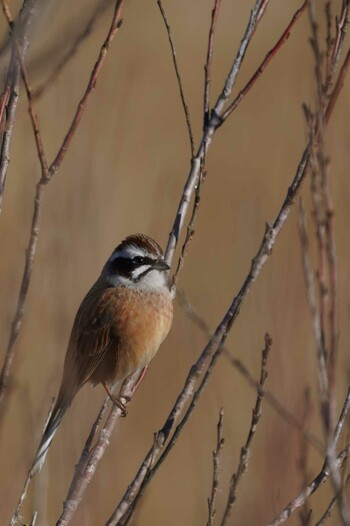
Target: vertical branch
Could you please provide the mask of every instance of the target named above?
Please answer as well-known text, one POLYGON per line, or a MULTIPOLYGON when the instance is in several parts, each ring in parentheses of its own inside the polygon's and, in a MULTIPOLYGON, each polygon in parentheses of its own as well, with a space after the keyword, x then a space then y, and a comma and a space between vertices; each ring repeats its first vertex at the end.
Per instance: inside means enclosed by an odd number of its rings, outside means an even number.
POLYGON ((181 76, 179 70, 176 57, 176 51, 171 32, 171 29, 166 16, 161 0, 156 0, 162 17, 165 25, 172 54, 173 63, 175 71, 181 99, 186 121, 190 143, 191 154, 191 158, 193 158, 195 154, 195 151, 193 135, 189 111, 184 93, 181 76))
POLYGON ((246 441, 241 450, 240 459, 236 472, 232 475, 230 483, 229 492, 223 517, 222 519, 221 526, 225 525, 231 515, 233 505, 236 499, 237 489, 239 483, 248 466, 248 460, 252 441, 257 429, 258 424, 261 416, 261 407, 264 394, 264 385, 268 375, 267 370, 267 362, 272 343, 270 335, 266 333, 265 338, 265 346, 262 352, 261 361, 261 367, 259 384, 257 390, 257 396, 255 406, 253 409, 251 422, 246 441))
POLYGON ((208 498, 208 519, 207 526, 212 526, 216 515, 216 499, 219 487, 219 480, 220 466, 221 452, 224 445, 224 440, 222 432, 223 420, 224 412, 222 407, 220 411, 219 420, 217 426, 217 434, 216 447, 213 453, 213 473, 212 486, 210 498, 208 498))
POLYGON ((186 256, 188 246, 195 232, 194 227, 200 203, 201 195, 201 189, 205 176, 204 172, 201 172, 195 191, 195 195, 191 217, 187 227, 185 240, 182 246, 176 269, 172 277, 170 288, 171 294, 174 298, 176 294, 176 286, 179 275, 183 268, 185 256, 186 256))
POLYGON ((220 5, 221 0, 215 0, 214 5, 211 16, 211 23, 209 33, 208 41, 206 62, 204 68, 205 73, 204 88, 204 109, 203 113, 204 117, 203 127, 205 128, 209 120, 210 112, 210 98, 211 76, 212 61, 213 53, 214 37, 216 26, 220 5))
MULTIPOLYGON (((300 444, 299 448, 300 452, 297 464, 301 479, 301 489, 307 485, 308 477, 308 443, 304 440, 300 440, 299 443, 300 444)), ((303 425, 309 420, 310 414, 310 407, 311 403, 310 394, 310 388, 306 387, 304 395, 303 412, 302 419, 303 425)), ((309 526, 311 520, 311 516, 312 510, 308 506, 306 501, 299 512, 299 517, 301 526, 309 526)))

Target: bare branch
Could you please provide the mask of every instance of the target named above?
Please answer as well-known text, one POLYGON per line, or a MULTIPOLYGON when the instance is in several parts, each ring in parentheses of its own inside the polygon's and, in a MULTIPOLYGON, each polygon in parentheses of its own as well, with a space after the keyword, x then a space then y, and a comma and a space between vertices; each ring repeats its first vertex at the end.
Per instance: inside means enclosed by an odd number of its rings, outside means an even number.
POLYGON ((181 76, 179 70, 176 57, 176 51, 171 32, 171 29, 166 16, 161 0, 156 0, 162 17, 165 25, 172 54, 173 63, 175 71, 181 99, 186 121, 190 143, 191 153, 191 158, 193 158, 195 153, 194 141, 193 136, 189 111, 184 93, 181 76))
POLYGON ((336 426, 334 436, 334 441, 336 445, 338 442, 344 425, 349 412, 350 406, 350 386, 349 388, 342 409, 339 419, 336 426))
POLYGON ((180 255, 178 260, 177 267, 172 277, 170 289, 173 298, 176 296, 176 285, 179 275, 183 268, 184 264, 184 260, 187 252, 188 246, 195 232, 194 227, 195 222, 197 215, 200 202, 201 194, 201 188, 205 178, 205 173, 201 172, 195 191, 195 196, 193 206, 192 214, 189 222, 187 228, 185 240, 182 247, 180 255))
MULTIPOLYGON (((308 479, 308 444, 305 440, 300 441, 299 452, 300 450, 299 456, 297 462, 298 469, 300 473, 301 483, 301 488, 303 488, 307 485, 308 479)), ((311 391, 309 387, 306 387, 304 393, 304 399, 302 421, 303 424, 309 420, 311 405, 311 399, 310 395, 311 391)), ((311 519, 312 508, 310 510, 306 501, 299 513, 299 517, 301 526, 309 526, 311 519)))
POLYGON ((305 10, 307 6, 307 0, 305 0, 301 7, 295 12, 291 20, 286 28, 274 46, 266 55, 264 59, 254 74, 245 86, 239 93, 224 113, 222 119, 226 120, 237 107, 242 100, 247 94, 264 71, 270 62, 276 55, 280 49, 287 41, 293 28, 305 10))
MULTIPOLYGON (((23 524, 20 514, 21 508, 23 503, 26 498, 30 483, 32 479, 32 475, 30 471, 29 471, 19 500, 16 508, 11 518, 10 522, 10 526, 15 526, 19 522, 23 524)), ((43 428, 44 430, 50 417, 55 403, 55 397, 52 400, 50 409, 45 423, 43 428)), ((33 518, 36 517, 35 512, 33 518)))
POLYGON ((102 46, 97 60, 92 71, 87 87, 83 96, 79 103, 71 124, 62 144, 54 160, 51 164, 49 170, 51 177, 57 172, 62 162, 71 143, 84 112, 88 101, 94 90, 99 75, 105 60, 111 44, 117 32, 122 24, 122 19, 121 17, 124 4, 124 0, 118 0, 116 3, 111 25, 106 38, 102 46))
POLYGON ((213 453, 213 473, 212 486, 210 498, 208 498, 208 519, 207 526, 212 526, 216 515, 216 499, 218 491, 219 485, 220 462, 221 452, 224 445, 224 440, 222 432, 223 418, 224 412, 222 407, 220 411, 219 420, 217 426, 217 434, 216 447, 213 453))
POLYGON ((230 483, 229 492, 223 517, 221 524, 221 526, 225 525, 231 515, 233 505, 236 499, 237 488, 241 478, 247 469, 248 465, 248 460, 250 452, 251 443, 256 432, 261 415, 261 407, 264 394, 264 385, 268 375, 267 370, 267 362, 272 343, 271 337, 267 334, 265 336, 265 347, 262 352, 261 363, 261 369, 256 401, 255 406, 253 409, 251 422, 246 441, 243 447, 242 447, 238 466, 236 472, 232 475, 230 483))
POLYGON ((210 112, 210 98, 211 76, 212 59, 213 55, 214 36, 216 27, 216 24, 220 7, 221 0, 214 0, 214 7, 212 11, 211 19, 211 23, 209 32, 206 63, 204 68, 205 72, 204 91, 204 113, 203 111, 204 118, 203 127, 205 128, 209 120, 210 112))

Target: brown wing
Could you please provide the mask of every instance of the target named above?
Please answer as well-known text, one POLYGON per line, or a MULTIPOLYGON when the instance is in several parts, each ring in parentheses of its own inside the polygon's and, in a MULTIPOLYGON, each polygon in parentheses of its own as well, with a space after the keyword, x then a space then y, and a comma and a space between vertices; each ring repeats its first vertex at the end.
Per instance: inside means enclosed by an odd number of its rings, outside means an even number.
POLYGON ((115 350, 118 345, 118 336, 112 315, 111 302, 113 303, 113 289, 101 289, 96 284, 88 293, 84 299, 76 315, 69 342, 65 360, 61 390, 70 393, 71 400, 76 393, 91 377, 98 367, 110 352, 115 356, 115 350))

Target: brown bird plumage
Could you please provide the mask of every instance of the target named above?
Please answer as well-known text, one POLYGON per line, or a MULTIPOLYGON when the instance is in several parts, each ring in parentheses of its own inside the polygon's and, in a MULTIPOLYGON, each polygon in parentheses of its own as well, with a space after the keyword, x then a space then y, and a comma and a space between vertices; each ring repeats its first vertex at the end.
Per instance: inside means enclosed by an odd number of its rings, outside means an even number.
POLYGON ((46 427, 31 469, 32 475, 41 468, 52 440, 66 410, 81 387, 89 381, 95 385, 99 383, 112 385, 123 380, 137 369, 142 369, 151 361, 170 329, 173 315, 171 295, 166 284, 165 272, 169 268, 164 261, 161 249, 155 241, 144 235, 138 234, 127 238, 116 248, 104 267, 99 278, 82 301, 75 318, 69 341, 65 359, 62 381, 56 403, 46 427))

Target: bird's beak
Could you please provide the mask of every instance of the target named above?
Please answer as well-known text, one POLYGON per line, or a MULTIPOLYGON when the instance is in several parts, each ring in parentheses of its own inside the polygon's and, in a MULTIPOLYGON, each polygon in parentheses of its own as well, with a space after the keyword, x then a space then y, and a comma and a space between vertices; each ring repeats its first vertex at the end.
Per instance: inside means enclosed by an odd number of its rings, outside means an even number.
POLYGON ((162 259, 157 259, 152 266, 152 269, 155 269, 161 271, 165 271, 170 269, 169 265, 162 259))

